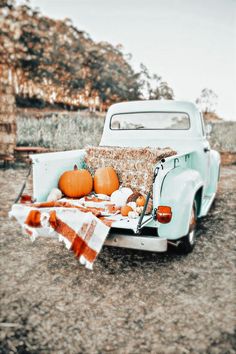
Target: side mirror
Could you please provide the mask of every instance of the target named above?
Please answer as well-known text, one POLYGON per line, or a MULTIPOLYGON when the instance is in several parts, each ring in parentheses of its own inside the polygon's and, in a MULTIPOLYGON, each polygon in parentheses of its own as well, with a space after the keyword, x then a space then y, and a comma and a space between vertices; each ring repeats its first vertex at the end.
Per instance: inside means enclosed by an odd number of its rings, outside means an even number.
POLYGON ((209 137, 210 137, 210 135, 212 131, 212 125, 208 123, 205 128, 206 132, 206 136, 209 137))

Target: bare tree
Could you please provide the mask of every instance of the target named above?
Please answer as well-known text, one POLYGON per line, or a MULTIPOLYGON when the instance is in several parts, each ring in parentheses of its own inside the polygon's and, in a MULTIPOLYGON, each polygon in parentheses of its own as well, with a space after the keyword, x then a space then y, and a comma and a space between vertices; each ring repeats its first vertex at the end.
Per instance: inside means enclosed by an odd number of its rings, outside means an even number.
POLYGON ((204 88, 201 92, 199 98, 196 99, 196 103, 201 111, 204 113, 214 113, 217 105, 218 96, 217 95, 213 90, 206 88, 204 88))
POLYGON ((174 94, 173 90, 168 84, 168 83, 162 80, 162 77, 156 74, 150 74, 149 70, 147 68, 144 64, 141 64, 140 67, 141 71, 140 72, 141 84, 144 98, 152 100, 167 99, 174 99, 174 94))

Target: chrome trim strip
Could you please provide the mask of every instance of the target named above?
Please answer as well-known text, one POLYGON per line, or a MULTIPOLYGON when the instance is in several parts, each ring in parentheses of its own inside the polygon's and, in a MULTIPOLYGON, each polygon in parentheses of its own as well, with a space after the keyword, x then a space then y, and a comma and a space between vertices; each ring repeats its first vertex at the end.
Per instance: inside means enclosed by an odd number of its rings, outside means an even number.
POLYGON ((142 250, 154 252, 163 252, 167 251, 167 239, 159 238, 160 237, 138 236, 134 236, 118 234, 109 234, 108 237, 105 242, 105 245, 110 246, 128 248, 140 250, 142 250))

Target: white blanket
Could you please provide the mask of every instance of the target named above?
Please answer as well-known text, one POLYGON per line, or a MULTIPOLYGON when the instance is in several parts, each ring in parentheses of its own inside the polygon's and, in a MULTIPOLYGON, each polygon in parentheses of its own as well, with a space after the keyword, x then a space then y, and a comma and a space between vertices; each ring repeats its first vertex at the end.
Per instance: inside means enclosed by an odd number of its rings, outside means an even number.
POLYGON ((25 232, 33 242, 38 236, 56 238, 60 241, 63 241, 67 248, 73 251, 78 258, 81 264, 85 265, 86 268, 92 269, 93 264, 103 245, 108 234, 110 228, 90 211, 84 212, 76 208, 64 207, 45 207, 41 208, 33 205, 29 206, 24 204, 14 204, 9 214, 10 217, 14 217, 20 224, 25 232))

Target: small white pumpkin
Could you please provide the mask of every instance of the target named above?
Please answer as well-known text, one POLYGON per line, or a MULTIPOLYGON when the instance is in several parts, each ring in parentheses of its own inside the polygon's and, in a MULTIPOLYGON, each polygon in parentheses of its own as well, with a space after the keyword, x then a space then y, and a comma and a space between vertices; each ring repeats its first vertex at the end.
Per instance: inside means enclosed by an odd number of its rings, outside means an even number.
POLYGON ((62 198, 62 194, 61 190, 60 190, 57 188, 53 188, 49 194, 47 198, 48 203, 49 202, 54 201, 56 201, 62 198))
POLYGON ((139 216, 137 212, 135 211, 131 211, 128 213, 128 217, 131 219, 135 219, 139 216))
POLYGON ((126 205, 127 200, 129 196, 130 195, 132 194, 132 190, 129 188, 120 188, 112 193, 110 201, 115 204, 117 207, 121 207, 126 205))
POLYGON ((131 207, 135 212, 136 208, 137 207, 135 202, 130 202, 126 204, 131 207))
POLYGON ((121 186, 120 191, 127 196, 127 200, 128 198, 132 193, 133 195, 133 193, 132 189, 131 189, 127 187, 122 187, 121 186))
POLYGON ((143 210, 143 207, 142 206, 140 207, 136 207, 135 210, 140 216, 143 210))

